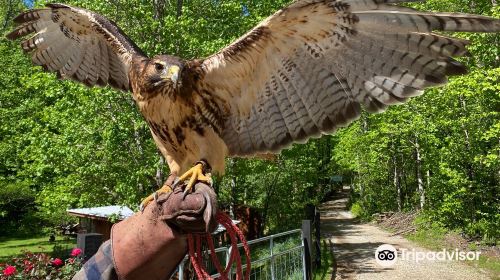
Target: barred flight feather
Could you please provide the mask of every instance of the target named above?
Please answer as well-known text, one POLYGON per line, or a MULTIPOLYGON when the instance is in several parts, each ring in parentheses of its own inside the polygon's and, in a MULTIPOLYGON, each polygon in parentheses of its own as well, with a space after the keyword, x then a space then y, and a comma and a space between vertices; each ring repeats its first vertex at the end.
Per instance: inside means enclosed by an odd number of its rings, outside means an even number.
POLYGON ((389 105, 405 103, 409 98, 422 94, 425 88, 445 84, 448 76, 466 74, 465 66, 452 58, 467 55, 467 41, 433 33, 433 31, 468 32, 500 32, 500 20, 483 16, 452 13, 428 13, 395 4, 414 1, 389 0, 298 0, 269 18, 232 44, 205 60, 202 66, 204 74, 202 83, 211 87, 214 94, 229 104, 231 109, 222 136, 229 149, 230 155, 249 156, 260 153, 277 152, 291 144, 332 132, 358 118, 360 113, 360 105, 370 112, 383 112, 389 105))
POLYGON ((186 61, 172 56, 162 55, 149 58, 112 22, 93 12, 61 4, 48 4, 47 8, 26 11, 13 20, 19 25, 6 37, 12 39, 32 35, 20 44, 23 50, 31 54, 32 61, 62 78, 70 78, 90 86, 110 86, 123 90, 131 90, 160 150, 167 159, 171 172, 185 171, 194 162, 203 158, 212 166, 214 171, 224 172, 224 156, 256 156, 278 152, 295 142, 304 142, 311 138, 331 133, 358 118, 363 108, 370 112, 381 112, 391 105, 404 103, 411 98, 422 94, 426 88, 445 84, 449 76, 466 74, 466 67, 453 58, 467 55, 468 41, 434 33, 434 31, 459 32, 500 32, 500 20, 483 16, 451 13, 430 13, 396 5, 415 0, 298 0, 271 16, 230 45, 208 58, 186 61), (164 77, 158 64, 178 67, 180 84, 164 77))
POLYGON ((34 35, 21 43, 22 49, 27 52, 32 52, 32 62, 49 71, 56 72, 59 78, 70 78, 90 86, 98 85, 103 86, 108 84, 118 89, 129 90, 128 72, 132 55, 143 55, 142 51, 130 40, 126 37, 120 29, 104 17, 86 10, 61 4, 47 4, 47 8, 26 11, 18 16, 13 21, 20 25, 6 36, 10 39, 16 39, 34 33, 34 35))

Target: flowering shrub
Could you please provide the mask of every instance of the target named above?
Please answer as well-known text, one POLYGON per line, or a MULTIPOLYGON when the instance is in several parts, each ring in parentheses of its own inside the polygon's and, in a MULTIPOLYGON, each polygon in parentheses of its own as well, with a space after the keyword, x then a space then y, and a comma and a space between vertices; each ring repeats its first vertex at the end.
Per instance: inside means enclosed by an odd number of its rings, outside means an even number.
POLYGON ((8 267, 7 265, 3 271, 3 275, 8 276, 12 275, 16 273, 16 268, 13 266, 8 265, 8 267))
POLYGON ((72 258, 73 257, 76 257, 80 255, 82 252, 83 251, 79 248, 74 248, 71 253, 72 258))
POLYGON ((79 271, 82 266, 82 250, 78 248, 74 248, 71 253, 71 257, 65 260, 64 261, 58 258, 52 258, 46 254, 42 253, 34 253, 26 252, 24 257, 15 258, 8 264, 0 264, 0 280, 27 279, 37 280, 48 279, 70 279, 79 271))
POLYGON ((58 267, 63 265, 64 263, 61 259, 57 258, 53 260, 52 259, 51 263, 53 266, 58 267))

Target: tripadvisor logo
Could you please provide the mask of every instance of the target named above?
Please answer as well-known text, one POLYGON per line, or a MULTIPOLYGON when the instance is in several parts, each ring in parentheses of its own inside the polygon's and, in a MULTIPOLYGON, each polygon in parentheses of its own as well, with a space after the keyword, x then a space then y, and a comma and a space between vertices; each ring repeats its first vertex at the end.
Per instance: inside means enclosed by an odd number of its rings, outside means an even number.
POLYGON ((383 267, 390 267, 394 265, 396 263, 397 259, 397 251, 395 247, 389 244, 383 244, 377 248, 375 254, 376 263, 383 267))
POLYGON ((459 251, 458 249, 452 250, 443 249, 437 252, 431 251, 418 251, 414 249, 409 250, 402 247, 399 252, 395 247, 389 244, 383 244, 376 249, 375 254, 376 263, 383 267, 390 267, 394 265, 399 257, 403 261, 408 260, 418 263, 425 260, 428 261, 470 261, 479 260, 481 252, 477 251, 468 251, 470 252, 459 251))

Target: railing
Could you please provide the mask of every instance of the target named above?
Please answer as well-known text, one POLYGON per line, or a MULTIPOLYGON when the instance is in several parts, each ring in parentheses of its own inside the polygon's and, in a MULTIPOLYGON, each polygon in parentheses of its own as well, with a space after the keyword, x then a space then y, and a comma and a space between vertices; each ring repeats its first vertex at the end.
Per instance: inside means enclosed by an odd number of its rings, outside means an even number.
MULTIPOLYGON (((296 229, 289 231, 280 233, 257 239, 248 241, 249 246, 251 247, 252 257, 250 279, 260 280, 263 279, 278 280, 285 279, 290 280, 294 279, 301 280, 306 280, 306 265, 305 238, 301 229, 296 229), (285 239, 285 242, 280 242, 276 239, 285 239), (266 251, 270 252, 264 256, 260 256, 266 251), (269 242, 269 247, 265 246, 265 242, 269 242), (259 258, 254 260, 255 256, 259 258)), ((181 263, 178 268, 178 280, 192 279, 192 275, 188 275, 191 270, 185 268, 191 265, 187 256, 181 263)), ((228 263, 231 253, 232 247, 221 247, 214 250, 221 261, 225 259, 224 266, 228 263)), ((229 279, 235 279, 235 267, 230 267, 229 279)), ((204 259, 207 259, 206 264, 210 264, 209 251, 204 251, 204 259)), ((244 272, 247 269, 245 263, 242 267, 244 272)), ((238 246, 239 251, 242 247, 241 242, 238 246)), ((218 274, 213 274, 212 277, 218 277, 218 274)))

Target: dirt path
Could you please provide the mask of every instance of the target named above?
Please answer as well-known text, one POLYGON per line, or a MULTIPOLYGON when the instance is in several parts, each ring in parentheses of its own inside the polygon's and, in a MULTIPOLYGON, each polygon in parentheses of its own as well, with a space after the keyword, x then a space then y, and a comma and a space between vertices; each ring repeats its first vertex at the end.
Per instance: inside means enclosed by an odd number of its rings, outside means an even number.
POLYGON ((371 224, 360 223, 355 220, 350 212, 346 208, 348 188, 342 194, 330 201, 325 203, 320 207, 321 215, 321 230, 323 235, 328 237, 333 243, 333 251, 337 266, 335 275, 331 279, 368 279, 372 280, 381 279, 385 280, 394 279, 422 279, 426 280, 465 279, 475 280, 490 279, 486 273, 459 261, 433 261, 425 260, 418 263, 412 260, 401 260, 400 256, 395 265, 389 268, 385 268, 378 265, 375 260, 375 251, 381 244, 390 244, 399 250, 404 249, 425 252, 430 251, 415 245, 409 241, 399 236, 393 236, 389 233, 371 224))

